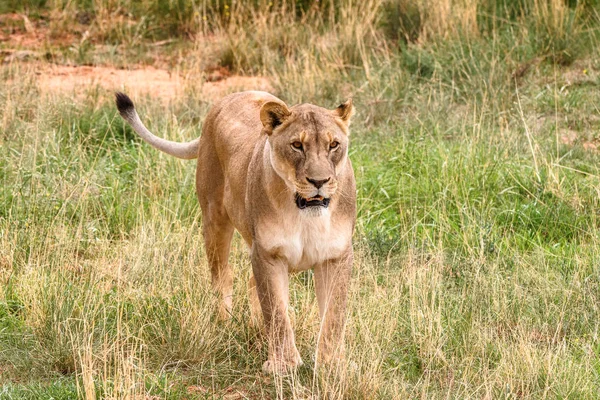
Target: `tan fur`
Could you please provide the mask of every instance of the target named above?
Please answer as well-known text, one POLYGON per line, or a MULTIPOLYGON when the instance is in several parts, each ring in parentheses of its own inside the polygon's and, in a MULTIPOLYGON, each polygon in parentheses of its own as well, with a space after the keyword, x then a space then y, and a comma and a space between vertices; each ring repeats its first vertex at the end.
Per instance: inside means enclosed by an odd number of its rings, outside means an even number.
MULTIPOLYGON (((161 144, 163 148, 180 147, 179 154, 188 155, 197 148, 198 157, 196 187, 203 214, 203 233, 212 275, 212 285, 222 298, 221 313, 226 316, 230 314, 233 278, 228 258, 233 230, 238 230, 251 250, 253 276, 249 284, 254 320, 259 304, 269 341, 269 356, 263 367, 265 371, 283 372, 302 363, 294 341, 294 335, 288 313, 288 299, 289 273, 314 268, 315 283, 322 324, 318 340, 318 359, 325 361, 340 356, 345 320, 346 297, 353 257, 351 240, 355 222, 355 182, 351 163, 347 156, 348 146, 348 125, 354 109, 350 100, 333 111, 308 104, 299 105, 289 108, 280 100, 268 93, 251 91, 233 94, 216 103, 206 118, 200 140, 188 144, 161 144), (295 192, 308 199, 318 195, 331 199, 328 207, 298 208, 295 201, 295 192), (320 188, 306 179, 324 183, 320 188), (294 141, 302 144, 302 150, 294 148, 294 141)), ((134 122, 137 115, 134 110, 131 118, 134 122)), ((149 132, 144 128, 145 140, 149 132)))

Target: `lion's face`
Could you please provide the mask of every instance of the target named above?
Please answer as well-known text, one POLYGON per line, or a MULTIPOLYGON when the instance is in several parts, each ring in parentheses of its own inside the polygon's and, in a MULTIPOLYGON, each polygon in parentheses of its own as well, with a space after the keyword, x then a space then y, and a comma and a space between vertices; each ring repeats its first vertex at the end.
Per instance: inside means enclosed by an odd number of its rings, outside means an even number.
POLYGON ((268 139, 271 151, 271 164, 277 173, 295 193, 294 200, 298 208, 304 210, 327 208, 332 197, 334 197, 338 186, 338 174, 345 165, 348 155, 348 125, 352 110, 352 103, 348 101, 333 111, 307 104, 293 107, 289 110, 279 103, 266 103, 260 113, 265 129, 269 135, 268 139))

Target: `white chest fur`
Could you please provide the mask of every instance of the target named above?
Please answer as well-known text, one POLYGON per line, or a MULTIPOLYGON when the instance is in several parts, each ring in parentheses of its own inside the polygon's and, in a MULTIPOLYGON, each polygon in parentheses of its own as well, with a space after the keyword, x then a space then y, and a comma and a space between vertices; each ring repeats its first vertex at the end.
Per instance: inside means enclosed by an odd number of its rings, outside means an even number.
POLYGON ((263 225, 263 229, 259 231, 258 238, 262 248, 270 252, 276 252, 288 262, 290 272, 306 270, 313 267, 317 264, 340 256, 351 246, 352 226, 346 223, 333 223, 330 213, 328 209, 320 209, 317 215, 309 210, 298 213, 292 217, 284 219, 277 224, 271 223, 263 225))

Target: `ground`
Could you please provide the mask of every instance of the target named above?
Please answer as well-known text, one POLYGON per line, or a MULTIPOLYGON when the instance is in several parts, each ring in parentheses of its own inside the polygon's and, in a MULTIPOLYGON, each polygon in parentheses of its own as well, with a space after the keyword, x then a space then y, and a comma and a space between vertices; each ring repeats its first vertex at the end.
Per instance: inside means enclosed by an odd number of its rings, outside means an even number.
POLYGON ((121 398, 128 399, 358 398, 595 399, 600 389, 600 242, 599 238, 600 180, 600 74, 598 9, 592 2, 480 1, 421 2, 370 0, 340 3, 334 11, 326 1, 276 2, 267 4, 103 1, 35 6, 34 1, 0 3, 0 200, 0 398, 19 399, 121 398), (292 277, 290 313, 305 366, 285 377, 261 373, 267 349, 260 330, 250 326, 246 285, 251 270, 245 245, 236 235, 230 260, 235 274, 233 320, 219 323, 199 227, 202 219, 194 191, 194 162, 173 159, 143 143, 120 118, 114 106, 114 90, 130 93, 146 125, 159 136, 182 142, 197 137, 212 102, 228 93, 246 89, 268 90, 291 104, 309 102, 331 108, 352 96, 357 112, 351 127, 350 155, 357 180, 358 209, 345 360, 334 368, 315 368, 314 357, 319 318, 310 271, 292 277))

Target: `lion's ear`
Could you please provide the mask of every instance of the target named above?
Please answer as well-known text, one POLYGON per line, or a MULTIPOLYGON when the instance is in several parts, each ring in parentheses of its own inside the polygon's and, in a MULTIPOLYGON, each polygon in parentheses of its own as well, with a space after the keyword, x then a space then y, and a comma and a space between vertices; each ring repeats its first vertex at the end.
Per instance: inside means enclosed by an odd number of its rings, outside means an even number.
POLYGON ((352 117, 354 113, 354 109, 352 99, 352 97, 345 102, 341 104, 334 110, 333 111, 335 116, 339 117, 342 121, 349 125, 351 117, 352 117))
POLYGON ((268 134, 270 135, 276 127, 282 124, 291 114, 291 113, 285 104, 271 101, 264 104, 261 109, 260 114, 260 118, 263 125, 268 134))

